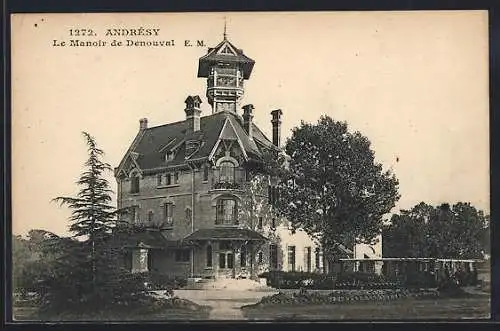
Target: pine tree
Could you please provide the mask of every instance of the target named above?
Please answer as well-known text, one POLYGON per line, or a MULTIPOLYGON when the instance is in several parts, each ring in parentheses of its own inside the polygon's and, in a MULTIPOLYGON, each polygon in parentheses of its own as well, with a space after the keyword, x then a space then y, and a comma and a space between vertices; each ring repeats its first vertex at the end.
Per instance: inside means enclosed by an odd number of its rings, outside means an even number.
POLYGON ((104 177, 105 173, 112 170, 110 165, 102 161, 103 151, 97 147, 95 139, 87 133, 83 132, 88 148, 88 160, 84 163, 85 169, 77 183, 80 189, 75 197, 60 196, 52 200, 63 206, 68 206, 72 211, 69 221, 69 229, 75 240, 61 240, 56 242, 53 248, 62 252, 56 263, 53 275, 48 276, 44 283, 43 300, 45 304, 44 311, 50 314, 65 312, 74 313, 81 313, 91 311, 105 311, 117 305, 124 304, 128 305, 142 296, 146 292, 143 284, 124 270, 121 262, 122 252, 119 239, 115 232, 118 223, 117 216, 123 210, 118 210, 111 204, 111 190, 108 182, 104 177))

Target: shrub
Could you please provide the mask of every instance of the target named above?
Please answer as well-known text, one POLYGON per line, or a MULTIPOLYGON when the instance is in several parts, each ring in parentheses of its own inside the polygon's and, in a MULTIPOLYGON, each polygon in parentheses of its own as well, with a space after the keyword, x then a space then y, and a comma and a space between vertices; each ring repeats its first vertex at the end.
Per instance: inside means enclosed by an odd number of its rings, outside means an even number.
POLYGON ((166 275, 161 273, 151 272, 146 272, 142 273, 138 273, 137 276, 141 278, 145 284, 146 282, 148 290, 178 289, 187 285, 187 278, 183 277, 179 277, 166 275))
POLYGON ((405 281, 404 282, 404 286, 410 288, 433 288, 437 287, 437 283, 434 277, 431 273, 425 272, 420 272, 418 273, 412 273, 408 274, 405 281))
POLYGON ((345 272, 337 274, 322 274, 302 272, 271 271, 263 273, 258 277, 267 278, 267 285, 275 288, 290 289, 298 289, 302 288, 309 289, 321 289, 325 290, 338 289, 374 289, 401 288, 403 284, 399 281, 386 279, 380 275, 370 273, 354 272, 345 272))

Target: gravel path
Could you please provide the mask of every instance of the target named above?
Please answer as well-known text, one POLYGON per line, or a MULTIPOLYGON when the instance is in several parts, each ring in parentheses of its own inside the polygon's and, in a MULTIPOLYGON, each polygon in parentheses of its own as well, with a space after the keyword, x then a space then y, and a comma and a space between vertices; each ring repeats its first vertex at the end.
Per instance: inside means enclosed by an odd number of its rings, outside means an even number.
POLYGON ((262 297, 278 293, 276 292, 248 291, 220 289, 221 290, 175 290, 174 294, 180 298, 186 299, 201 305, 207 305, 212 307, 209 318, 216 320, 243 320, 245 319, 240 308, 245 305, 254 304, 260 301, 262 297))

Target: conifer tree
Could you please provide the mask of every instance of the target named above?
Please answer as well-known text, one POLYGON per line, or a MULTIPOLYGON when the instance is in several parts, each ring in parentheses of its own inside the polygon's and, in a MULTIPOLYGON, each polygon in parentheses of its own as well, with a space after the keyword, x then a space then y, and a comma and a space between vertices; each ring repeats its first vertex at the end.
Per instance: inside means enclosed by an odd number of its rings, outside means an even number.
POLYGON ((74 240, 59 240, 53 248, 62 252, 54 267, 54 273, 45 279, 43 293, 44 311, 50 314, 65 312, 103 311, 121 304, 129 305, 145 294, 144 284, 123 269, 122 254, 119 239, 115 232, 118 223, 117 216, 123 210, 118 210, 110 204, 112 191, 107 180, 104 176, 106 172, 111 171, 111 166, 102 161, 103 151, 97 145, 95 139, 87 133, 83 132, 88 148, 88 158, 84 165, 85 169, 76 184, 81 188, 75 197, 60 196, 52 200, 63 206, 68 206, 72 211, 69 221, 69 229, 74 240))

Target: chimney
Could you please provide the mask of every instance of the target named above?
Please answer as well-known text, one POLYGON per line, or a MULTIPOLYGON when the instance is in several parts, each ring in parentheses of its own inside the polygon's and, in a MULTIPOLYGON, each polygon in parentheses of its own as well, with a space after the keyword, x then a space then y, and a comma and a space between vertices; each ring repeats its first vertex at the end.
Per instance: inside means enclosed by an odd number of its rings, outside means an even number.
POLYGON ((253 138, 252 128, 253 112, 254 107, 251 103, 242 107, 243 109, 243 126, 244 130, 248 133, 249 138, 253 138))
POLYGON ((274 110, 271 112, 272 118, 271 122, 272 124, 272 140, 274 145, 278 147, 280 147, 281 132, 281 116, 283 113, 281 109, 276 109, 278 110, 274 110))
POLYGON ((188 122, 188 132, 195 132, 200 130, 200 119, 201 111, 200 106, 202 102, 201 98, 197 95, 195 96, 188 96, 185 101, 186 105, 185 111, 186 115, 186 119, 188 122))
POLYGON ((140 129, 141 131, 147 129, 148 127, 148 120, 147 118, 143 118, 139 120, 140 124, 140 129))

